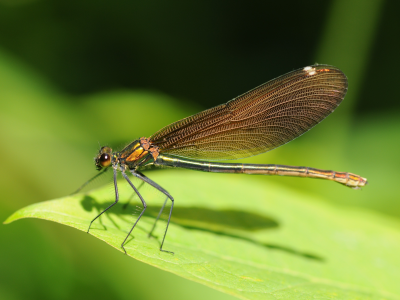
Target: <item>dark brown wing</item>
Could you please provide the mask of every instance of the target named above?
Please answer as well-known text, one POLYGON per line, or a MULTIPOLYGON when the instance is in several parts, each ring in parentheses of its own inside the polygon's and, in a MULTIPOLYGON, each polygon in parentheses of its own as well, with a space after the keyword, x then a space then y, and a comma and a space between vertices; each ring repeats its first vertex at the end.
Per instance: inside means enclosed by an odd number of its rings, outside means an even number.
POLYGON ((189 158, 204 160, 238 159, 255 155, 271 150, 292 140, 307 131, 320 122, 333 111, 341 102, 345 96, 347 89, 347 78, 340 70, 334 67, 325 65, 314 65, 288 73, 272 80, 226 103, 199 113, 168 125, 150 137, 150 140, 160 148, 160 153, 189 158))

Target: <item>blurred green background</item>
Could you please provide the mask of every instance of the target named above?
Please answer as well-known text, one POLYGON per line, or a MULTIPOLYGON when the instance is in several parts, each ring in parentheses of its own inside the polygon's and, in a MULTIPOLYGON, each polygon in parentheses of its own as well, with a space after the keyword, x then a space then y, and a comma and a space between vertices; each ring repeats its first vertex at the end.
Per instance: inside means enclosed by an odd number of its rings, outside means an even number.
MULTIPOLYGON (((398 94, 400 41, 399 2, 393 1, 200 1, 98 1, 0 0, 0 153, 2 157, 0 215, 2 220, 21 207, 37 202, 67 195, 96 173, 93 162, 99 143, 119 148, 137 137, 150 135, 162 127, 181 118, 226 101, 262 83, 292 70, 316 63, 329 64, 340 67, 349 78, 349 91, 343 103, 333 115, 304 136, 283 147, 242 162, 273 163, 306 166, 352 172, 368 178, 370 184, 361 191, 353 191, 337 184, 316 180, 254 176, 254 180, 261 182, 268 180, 305 193, 322 195, 327 200, 347 208, 360 207, 394 218, 400 218, 398 182, 400 131, 400 103, 398 94)), ((133 260, 94 238, 65 226, 38 220, 23 220, 0 228, 2 244, 0 248, 0 299, 233 299, 232 297, 133 260)))

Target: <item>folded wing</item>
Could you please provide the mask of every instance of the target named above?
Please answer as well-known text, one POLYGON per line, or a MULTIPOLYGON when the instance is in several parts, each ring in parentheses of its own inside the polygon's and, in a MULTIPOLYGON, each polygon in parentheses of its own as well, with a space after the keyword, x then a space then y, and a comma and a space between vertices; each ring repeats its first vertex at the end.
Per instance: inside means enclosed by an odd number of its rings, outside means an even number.
POLYGON ((150 140, 160 148, 160 153, 176 156, 204 160, 219 160, 243 158, 255 155, 271 150, 292 140, 301 135, 323 120, 327 116, 334 111, 344 98, 347 90, 347 78, 339 69, 326 65, 315 65, 293 71, 272 80, 226 103, 175 122, 165 127, 150 137, 150 140))

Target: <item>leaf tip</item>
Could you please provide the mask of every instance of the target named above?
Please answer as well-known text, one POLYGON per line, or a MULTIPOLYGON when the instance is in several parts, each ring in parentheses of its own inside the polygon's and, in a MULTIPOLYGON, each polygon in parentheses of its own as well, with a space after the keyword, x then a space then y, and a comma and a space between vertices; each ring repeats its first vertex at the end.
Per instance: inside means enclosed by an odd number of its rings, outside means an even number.
POLYGON ((25 217, 27 217, 22 214, 21 215, 21 210, 18 210, 11 215, 4 221, 3 222, 4 225, 11 223, 19 219, 20 219, 25 217))
POLYGON ((16 220, 15 216, 14 218, 15 213, 10 216, 4 221, 3 222, 4 225, 8 224, 16 220))

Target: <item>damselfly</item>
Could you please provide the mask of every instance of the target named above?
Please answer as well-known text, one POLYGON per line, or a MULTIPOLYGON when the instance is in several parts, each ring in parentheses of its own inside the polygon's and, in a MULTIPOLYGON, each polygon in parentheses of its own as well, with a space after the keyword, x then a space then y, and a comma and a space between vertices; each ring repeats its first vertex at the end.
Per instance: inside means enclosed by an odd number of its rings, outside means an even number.
POLYGON ((120 247, 125 251, 124 244, 146 209, 147 205, 141 194, 128 177, 127 172, 147 183, 161 192, 167 197, 156 220, 157 221, 169 198, 171 202, 167 224, 160 247, 161 251, 173 253, 163 248, 174 205, 174 198, 163 188, 140 172, 142 168, 150 165, 176 167, 209 172, 295 176, 328 179, 356 189, 367 184, 367 179, 351 173, 322 170, 308 167, 301 167, 270 164, 256 164, 222 163, 214 161, 245 158, 271 150, 294 139, 310 129, 335 110, 347 93, 347 78, 339 69, 326 65, 314 65, 293 71, 270 81, 226 103, 180 120, 165 127, 148 138, 143 137, 131 143, 119 152, 113 152, 110 147, 102 147, 95 159, 97 169, 103 172, 109 168, 113 169, 115 193, 115 201, 90 222, 88 231, 95 220, 119 201, 117 181, 117 172, 121 172, 124 177, 143 203, 143 209, 120 247))

